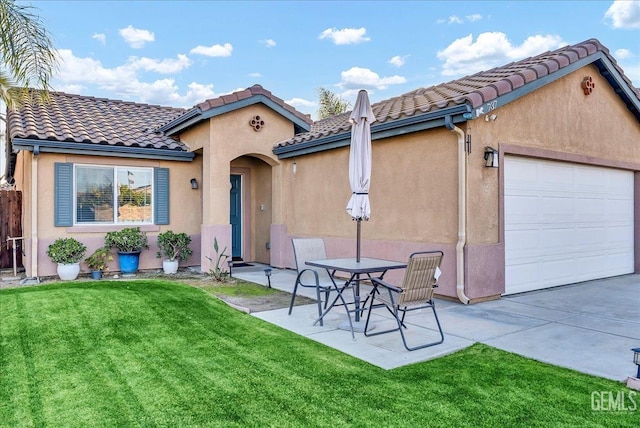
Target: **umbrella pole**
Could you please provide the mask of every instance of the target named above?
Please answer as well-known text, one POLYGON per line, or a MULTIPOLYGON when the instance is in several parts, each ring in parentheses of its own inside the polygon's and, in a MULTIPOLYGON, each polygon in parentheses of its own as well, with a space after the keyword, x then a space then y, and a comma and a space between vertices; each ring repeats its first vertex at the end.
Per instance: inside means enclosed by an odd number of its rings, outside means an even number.
POLYGON ((357 234, 356 255, 356 262, 358 263, 360 262, 361 250, 361 219, 357 219, 357 234))

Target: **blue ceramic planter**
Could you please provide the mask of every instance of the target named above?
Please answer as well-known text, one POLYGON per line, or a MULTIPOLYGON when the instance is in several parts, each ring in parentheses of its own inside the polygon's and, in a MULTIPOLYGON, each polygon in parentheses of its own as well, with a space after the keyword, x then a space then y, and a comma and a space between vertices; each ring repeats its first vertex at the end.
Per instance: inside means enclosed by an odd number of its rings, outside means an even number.
POLYGON ((136 273, 139 265, 139 261, 140 251, 134 252, 118 252, 118 256, 120 267, 121 273, 125 274, 130 273, 136 273))

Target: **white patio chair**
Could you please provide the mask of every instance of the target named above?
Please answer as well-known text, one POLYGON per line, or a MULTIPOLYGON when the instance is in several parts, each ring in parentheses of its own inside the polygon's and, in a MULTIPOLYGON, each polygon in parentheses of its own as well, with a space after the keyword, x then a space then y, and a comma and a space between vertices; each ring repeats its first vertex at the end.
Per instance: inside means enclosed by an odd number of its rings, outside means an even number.
POLYGON ((294 287, 288 314, 291 315, 297 293, 299 287, 315 288, 317 300, 319 324, 323 325, 322 315, 323 313, 323 306, 326 309, 331 291, 337 291, 338 288, 332 276, 328 273, 326 269, 314 267, 306 265, 306 261, 311 260, 323 260, 327 259, 324 241, 322 238, 293 238, 292 240, 297 272, 298 273, 294 287), (324 301, 322 298, 324 294, 324 301))

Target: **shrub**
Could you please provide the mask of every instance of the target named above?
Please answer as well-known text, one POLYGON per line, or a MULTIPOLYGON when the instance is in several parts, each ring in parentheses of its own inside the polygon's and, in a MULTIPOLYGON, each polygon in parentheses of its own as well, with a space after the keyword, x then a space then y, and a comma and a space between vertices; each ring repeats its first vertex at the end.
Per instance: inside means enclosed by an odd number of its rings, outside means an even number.
POLYGON ((192 249, 190 248, 191 238, 185 233, 177 233, 177 234, 170 230, 159 234, 157 238, 157 244, 161 251, 157 252, 157 257, 161 258, 163 254, 172 261, 176 259, 183 260, 187 259, 192 253, 192 249))
POLYGON ((142 249, 148 249, 148 242, 146 232, 141 231, 139 227, 131 227, 127 228, 124 228, 118 231, 112 231, 107 233, 105 239, 105 247, 110 248, 115 248, 120 252, 133 252, 142 251, 142 249))
POLYGON ((54 263, 69 264, 78 263, 84 255, 87 249, 85 245, 73 238, 58 238, 48 247, 47 254, 54 263))
POLYGON ((102 271, 107 269, 107 262, 113 260, 113 256, 110 254, 111 249, 107 247, 101 247, 96 249, 93 254, 84 260, 88 267, 92 271, 102 271))
MULTIPOLYGON (((215 281, 224 282, 229 278, 230 272, 223 268, 224 264, 228 259, 230 255, 224 254, 228 247, 226 247, 221 251, 219 251, 219 247, 216 236, 214 239, 214 249, 216 256, 215 266, 209 270, 209 274, 215 281)), ((212 263, 213 261, 211 258, 207 256, 207 257, 212 263)))

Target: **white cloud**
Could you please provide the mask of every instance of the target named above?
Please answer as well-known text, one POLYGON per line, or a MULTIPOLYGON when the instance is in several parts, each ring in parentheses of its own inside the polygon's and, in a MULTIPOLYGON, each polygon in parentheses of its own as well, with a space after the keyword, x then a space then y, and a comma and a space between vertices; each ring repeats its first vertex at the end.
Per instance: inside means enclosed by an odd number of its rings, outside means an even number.
MULTIPOLYGON (((439 24, 462 24, 464 23, 464 19, 456 15, 452 15, 445 19, 443 18, 437 20, 436 22, 439 24)), ((465 17, 467 21, 472 22, 482 19, 482 15, 478 14, 472 14, 465 16, 465 17)))
POLYGON ((129 57, 127 64, 135 70, 141 70, 155 72, 163 74, 173 74, 178 73, 187 68, 192 64, 191 60, 184 54, 179 54, 177 59, 171 59, 169 58, 161 60, 143 57, 139 58, 134 56, 129 57))
POLYGON ((615 0, 605 14, 605 20, 609 20, 612 27, 618 29, 635 29, 640 28, 640 1, 636 0, 632 1, 624 0, 615 0))
POLYGON ((105 45, 106 43, 106 35, 102 33, 95 33, 92 35, 92 39, 98 40, 102 45, 105 45))
POLYGON ((388 64, 389 63, 399 68, 400 67, 402 67, 406 62, 406 58, 409 56, 407 55, 405 56, 395 56, 388 60, 388 64))
POLYGON ((113 68, 105 68, 100 61, 90 58, 84 58, 76 57, 71 50, 62 49, 58 51, 59 59, 59 69, 52 84, 55 90, 81 94, 87 91, 91 91, 88 95, 94 95, 99 90, 108 91, 123 99, 155 104, 188 107, 199 101, 216 96, 211 85, 204 85, 193 82, 189 85, 185 94, 181 94, 174 79, 168 78, 147 82, 141 81, 138 73, 144 71, 163 73, 179 72, 191 63, 185 55, 179 55, 177 59, 159 60, 131 57, 126 64, 113 68))
POLYGON ((269 48, 274 47, 276 46, 276 42, 272 39, 267 39, 263 40, 258 41, 263 44, 267 47, 269 48))
POLYGON ((301 98, 293 98, 289 100, 284 101, 288 104, 296 108, 309 108, 317 106, 317 103, 313 101, 309 101, 301 98))
POLYGON ((225 43, 224 45, 217 44, 208 47, 200 45, 192 49, 190 53, 194 54, 198 54, 211 57, 226 57, 231 56, 233 50, 233 46, 229 43, 225 43))
POLYGON ((519 46, 512 45, 505 34, 500 32, 489 32, 480 34, 474 43, 472 34, 456 40, 444 49, 437 52, 437 57, 444 62, 442 74, 448 76, 472 74, 476 72, 493 68, 512 61, 535 55, 567 45, 558 35, 543 35, 530 36, 519 46))
POLYGON ((248 76, 251 77, 258 78, 262 77, 261 73, 257 72, 251 72, 253 73, 249 73, 248 76))
POLYGON ((320 39, 324 39, 327 38, 333 41, 337 45, 353 44, 357 44, 370 41, 370 38, 366 36, 366 29, 364 28, 354 29, 356 28, 346 28, 339 30, 335 28, 330 28, 323 31, 319 36, 320 39))
POLYGON ((630 58, 634 56, 632 52, 630 50, 622 48, 623 49, 620 49, 616 50, 614 54, 615 58, 620 60, 630 58))
POLYGON ((186 94, 184 98, 184 104, 189 105, 193 105, 218 96, 213 89, 213 84, 208 84, 204 85, 193 82, 188 85, 188 89, 186 94))
POLYGON ((356 67, 352 67, 351 69, 341 72, 341 76, 342 80, 338 86, 344 89, 377 89, 381 90, 385 89, 390 85, 407 83, 405 77, 394 75, 396 76, 385 77, 381 78, 378 74, 368 69, 356 67))
POLYGON ((148 42, 152 42, 156 39, 154 33, 147 30, 139 29, 134 28, 134 27, 130 25, 127 27, 119 30, 119 33, 128 44, 133 48, 138 49, 143 47, 148 42))
POLYGON ((85 86, 78 84, 69 84, 65 85, 63 84, 61 85, 57 85, 55 88, 56 91, 65 92, 71 94, 79 94, 83 93, 86 88, 85 86))

